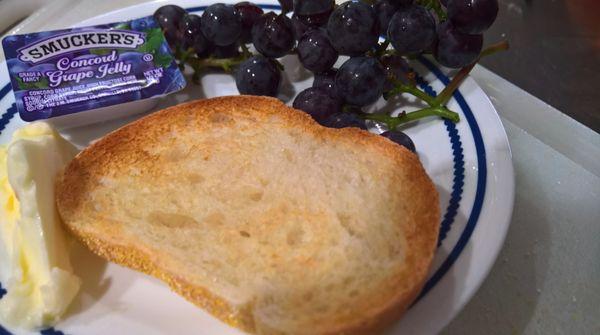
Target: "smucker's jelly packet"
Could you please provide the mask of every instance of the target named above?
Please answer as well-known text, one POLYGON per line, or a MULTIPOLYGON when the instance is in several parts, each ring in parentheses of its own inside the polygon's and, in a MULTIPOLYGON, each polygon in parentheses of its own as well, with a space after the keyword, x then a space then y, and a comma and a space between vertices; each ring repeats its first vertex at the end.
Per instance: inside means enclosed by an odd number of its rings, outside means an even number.
MULTIPOLYGON (((155 20, 151 16, 130 21, 85 27, 18 35, 11 35, 4 38, 2 42, 18 111, 22 119, 26 121, 54 118, 91 110, 107 110, 104 107, 159 97, 185 88, 186 82, 176 63, 162 32, 155 20)), ((129 108, 121 108, 121 116, 130 115, 129 108)), ((92 113, 82 113, 81 117, 89 118, 92 113)))

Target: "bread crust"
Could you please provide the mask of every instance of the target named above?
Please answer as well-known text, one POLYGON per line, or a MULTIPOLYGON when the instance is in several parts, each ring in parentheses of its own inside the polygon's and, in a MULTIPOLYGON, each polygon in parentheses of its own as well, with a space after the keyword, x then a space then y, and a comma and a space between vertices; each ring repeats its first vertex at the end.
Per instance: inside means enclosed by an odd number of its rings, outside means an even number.
MULTIPOLYGON (((435 251, 439 230, 440 214, 437 191, 415 154, 383 137, 355 128, 334 129, 322 127, 306 114, 295 110, 272 98, 247 96, 230 96, 190 102, 171 107, 144 117, 109 134, 80 153, 67 167, 56 185, 57 207, 67 229, 95 253, 109 260, 153 276, 165 282, 176 292, 228 324, 246 331, 264 334, 282 334, 255 320, 251 306, 233 306, 207 288, 198 286, 158 266, 154 261, 155 257, 139 246, 114 244, 110 236, 100 236, 80 227, 79 222, 86 214, 84 197, 91 178, 111 173, 120 167, 149 158, 144 152, 136 149, 160 141, 161 135, 175 127, 197 126, 204 127, 209 120, 217 118, 227 123, 228 118, 244 117, 254 119, 258 122, 275 121, 277 126, 300 130, 324 141, 339 141, 373 148, 382 157, 391 160, 411 177, 418 190, 415 194, 414 206, 410 208, 419 219, 419 223, 404 233, 412 246, 407 252, 406 259, 411 272, 400 278, 389 278, 389 286, 398 285, 399 289, 354 316, 353 321, 316 325, 305 334, 371 334, 381 330, 401 316, 415 299, 422 288, 435 251)), ((117 230, 107 235, 120 234, 117 230)))

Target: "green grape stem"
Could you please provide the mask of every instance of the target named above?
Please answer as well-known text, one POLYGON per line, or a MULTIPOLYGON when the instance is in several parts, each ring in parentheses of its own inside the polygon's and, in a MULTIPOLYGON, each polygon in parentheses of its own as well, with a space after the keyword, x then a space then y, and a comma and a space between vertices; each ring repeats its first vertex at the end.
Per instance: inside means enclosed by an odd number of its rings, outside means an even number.
POLYGON ((395 87, 389 91, 384 93, 384 99, 388 100, 389 99, 394 96, 402 93, 406 93, 410 94, 427 103, 428 105, 433 106, 435 105, 435 98, 413 85, 407 85, 397 81, 395 87))
POLYGON ((434 100, 433 105, 446 105, 451 98, 453 94, 462 82, 468 75, 481 58, 502 51, 508 50, 509 46, 508 41, 502 41, 488 47, 482 51, 480 55, 476 61, 469 65, 463 68, 455 75, 451 81, 434 100))
POLYGON ((429 107, 410 113, 401 113, 399 116, 395 117, 385 114, 369 114, 363 113, 362 116, 366 119, 382 122, 386 124, 391 131, 402 124, 408 123, 416 120, 428 117, 435 116, 441 117, 456 122, 460 121, 459 115, 443 106, 432 106, 434 107, 429 107))
POLYGON ((373 120, 385 123, 390 129, 395 129, 398 125, 426 117, 437 116, 450 120, 457 123, 460 119, 458 114, 450 110, 445 106, 451 98, 453 94, 481 58, 508 49, 509 45, 507 41, 502 41, 488 47, 481 52, 477 60, 471 64, 461 69, 452 79, 448 85, 444 88, 440 94, 434 97, 420 89, 413 84, 409 85, 405 84, 400 81, 396 81, 394 87, 390 91, 383 93, 386 100, 396 95, 404 93, 412 95, 428 104, 430 106, 410 113, 403 113, 397 117, 393 117, 385 114, 363 114, 364 118, 373 120))
MULTIPOLYGON (((385 114, 375 114, 359 113, 363 118, 385 123, 391 131, 402 124, 408 123, 423 118, 436 116, 459 123, 460 118, 458 114, 450 110, 445 106, 451 98, 456 89, 468 75, 478 61, 483 57, 508 49, 508 42, 502 41, 483 50, 476 61, 460 70, 440 94, 435 97, 430 95, 417 87, 413 82, 406 84, 398 80, 390 91, 384 93, 384 98, 387 100, 399 94, 407 93, 425 102, 429 107, 408 113, 403 112, 397 117, 385 114)), ((194 69, 192 80, 199 84, 201 71, 208 68, 217 68, 229 72, 247 59, 253 56, 246 45, 241 45, 242 54, 236 57, 219 59, 211 57, 202 59, 194 55, 193 49, 183 50, 177 46, 175 50, 175 57, 179 62, 181 69, 186 63, 194 69)), ((389 42, 386 38, 379 46, 374 53, 378 58, 388 53, 389 42)), ((439 0, 421 0, 430 4, 434 10, 439 4, 439 0)), ((276 60, 277 67, 283 71, 283 64, 276 60)))
POLYGON ((195 51, 191 48, 187 49, 189 50, 184 50, 180 47, 178 45, 175 49, 174 55, 177 60, 179 60, 179 67, 182 71, 185 65, 185 64, 190 56, 193 56, 194 52, 195 51))
POLYGON ((197 73, 204 69, 209 68, 219 68, 227 72, 231 72, 232 68, 240 64, 248 58, 241 54, 240 56, 232 58, 225 58, 221 59, 215 58, 210 57, 210 58, 201 59, 197 57, 191 57, 187 58, 186 63, 190 65, 194 70, 197 73))
POLYGON ((252 54, 247 46, 247 45, 242 43, 241 45, 242 53, 246 58, 248 58, 252 57, 252 54))
MULTIPOLYGON (((195 83, 199 83, 200 72, 209 68, 214 68, 221 69, 226 72, 231 73, 234 67, 238 66, 250 57, 254 56, 245 43, 240 45, 242 53, 239 56, 231 58, 216 58, 212 57, 206 58, 200 58, 193 55, 193 50, 182 51, 180 48, 176 48, 175 53, 175 57, 179 62, 180 68, 183 68, 184 64, 188 64, 193 68, 194 72, 192 79, 195 83)), ((277 60, 275 60, 277 67, 282 71, 284 70, 284 66, 277 60)))
POLYGON ((426 7, 426 8, 434 11, 438 17, 440 21, 444 21, 447 20, 447 15, 443 8, 442 7, 440 0, 418 0, 417 3, 421 5, 426 7))
POLYGON ((387 51, 390 44, 390 42, 388 38, 386 37, 384 41, 379 44, 375 52, 375 56, 377 57, 381 57, 385 55, 387 51))

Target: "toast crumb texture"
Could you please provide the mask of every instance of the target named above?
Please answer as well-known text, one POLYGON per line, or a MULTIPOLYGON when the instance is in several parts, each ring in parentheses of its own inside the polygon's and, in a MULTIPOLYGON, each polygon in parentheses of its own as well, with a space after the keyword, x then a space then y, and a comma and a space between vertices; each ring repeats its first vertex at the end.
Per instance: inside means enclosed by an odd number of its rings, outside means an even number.
POLYGON ((67 228, 93 251, 109 260, 154 276, 164 281, 176 292, 230 325, 258 334, 373 334, 401 316, 422 288, 436 246, 440 217, 437 193, 416 155, 384 138, 355 128, 331 129, 320 126, 307 115, 286 106, 276 99, 263 97, 233 96, 190 102, 159 111, 112 132, 80 153, 67 167, 57 185, 57 206, 67 228))

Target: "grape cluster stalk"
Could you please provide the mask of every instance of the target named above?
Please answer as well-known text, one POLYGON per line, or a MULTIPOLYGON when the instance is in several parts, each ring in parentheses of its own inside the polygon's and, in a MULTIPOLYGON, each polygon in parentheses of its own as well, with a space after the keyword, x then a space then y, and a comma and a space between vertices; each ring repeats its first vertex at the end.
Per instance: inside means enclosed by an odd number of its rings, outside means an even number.
POLYGON ((483 33, 494 23, 498 12, 498 0, 376 0, 348 1, 336 6, 335 0, 279 0, 282 8, 281 13, 265 12, 255 4, 245 1, 232 5, 217 3, 208 6, 201 16, 189 13, 179 6, 167 5, 158 8, 154 14, 182 69, 188 66, 194 70, 192 80, 197 83, 206 68, 219 68, 234 75, 237 88, 241 94, 277 96, 282 80, 283 65, 277 59, 295 53, 304 68, 314 73, 314 85, 298 94, 293 103, 294 107, 307 113, 322 125, 334 128, 355 127, 366 129, 366 120, 383 123, 390 129, 381 135, 415 152, 415 145, 407 135, 397 129, 399 125, 432 116, 458 122, 459 115, 445 107, 452 95, 477 62, 483 57, 508 48, 508 43, 503 41, 484 48, 483 33), (430 55, 440 64, 446 67, 460 69, 442 92, 436 96, 431 96, 416 85, 414 72, 407 61, 421 55, 430 55), (412 112, 403 111, 396 116, 383 113, 365 113, 364 109, 383 97, 386 101, 402 94, 412 95, 428 106, 412 112), (338 68, 334 67, 340 56, 350 57, 338 68))

